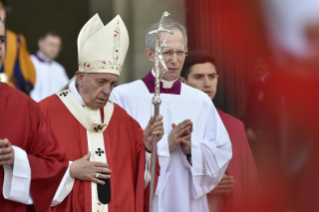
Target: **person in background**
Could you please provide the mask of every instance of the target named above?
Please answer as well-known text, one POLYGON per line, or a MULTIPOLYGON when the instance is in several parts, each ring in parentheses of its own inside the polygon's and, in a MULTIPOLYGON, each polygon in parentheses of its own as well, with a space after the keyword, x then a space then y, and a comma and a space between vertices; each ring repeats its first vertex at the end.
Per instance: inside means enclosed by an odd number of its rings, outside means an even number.
MULTIPOLYGON (((250 87, 247 99, 246 116, 245 120, 246 130, 247 136, 249 141, 252 148, 258 145, 258 141, 264 136, 264 132, 267 127, 272 124, 267 118, 269 114, 265 114, 265 110, 267 110, 267 107, 265 103, 265 92, 268 85, 269 80, 272 76, 272 73, 270 73, 270 65, 267 59, 262 56, 258 56, 254 62, 254 66, 255 80, 250 87)), ((253 151, 254 154, 254 148, 253 151)))
MULTIPOLYGON (((187 52, 187 37, 185 28, 180 24, 167 19, 163 23, 163 28, 172 30, 174 34, 167 37, 166 46, 163 50, 163 58, 168 70, 163 76, 160 83, 160 89, 162 102, 160 108, 160 114, 163 115, 165 134, 158 144, 158 154, 161 171, 157 188, 155 194, 153 212, 181 211, 186 212, 209 212, 207 203, 206 194, 214 188, 224 176, 225 171, 232 156, 231 143, 226 130, 216 110, 209 97, 200 91, 182 83, 177 79, 182 69, 187 52)), ((147 127, 148 118, 153 112, 152 98, 154 94, 155 82, 154 74, 155 60, 155 49, 156 35, 149 35, 148 33, 159 28, 159 23, 155 23, 147 30, 145 38, 146 49, 145 50, 146 55, 152 64, 146 77, 128 84, 117 86, 111 94, 110 99, 118 104, 126 110, 132 117, 138 121, 143 128, 147 127)), ((166 32, 161 34, 161 43, 163 42, 167 34, 166 32)))
MULTIPOLYGON (((210 211, 211 212, 239 212, 250 211, 251 200, 257 196, 259 192, 259 187, 257 170, 255 164, 252 153, 248 144, 243 123, 239 120, 217 109, 218 113, 222 120, 230 137, 233 153, 233 157, 230 162, 224 176, 217 186, 207 195, 207 199, 210 211)), ((181 74, 180 80, 184 83, 205 92, 213 101, 217 91, 218 77, 214 59, 207 53, 203 51, 194 51, 189 53, 185 61, 181 74)))
POLYGON ((59 91, 69 80, 68 76, 63 66, 55 61, 59 54, 61 49, 61 45, 62 41, 60 35, 53 31, 47 31, 39 38, 38 43, 39 51, 33 55, 31 55, 31 59, 34 65, 36 72, 36 82, 34 88, 31 93, 31 97, 38 102, 47 97, 59 91))
MULTIPOLYGON (((4 63, 0 69, 0 74, 2 81, 8 83, 8 85, 12 86, 23 92, 28 95, 30 95, 30 91, 33 89, 36 79, 36 74, 35 69, 30 59, 30 54, 29 54, 24 36, 21 34, 17 34, 10 30, 5 29, 5 39, 6 37, 5 43, 6 57, 4 63)), ((0 0, 0 16, 2 21, 5 22, 6 18, 6 14, 7 0, 0 0)))

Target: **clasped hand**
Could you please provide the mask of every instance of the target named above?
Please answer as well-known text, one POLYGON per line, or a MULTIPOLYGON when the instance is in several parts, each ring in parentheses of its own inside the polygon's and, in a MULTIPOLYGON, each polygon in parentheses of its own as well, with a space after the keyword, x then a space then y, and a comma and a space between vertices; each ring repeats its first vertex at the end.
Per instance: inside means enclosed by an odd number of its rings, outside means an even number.
POLYGON ((220 194, 229 195, 231 192, 233 188, 235 182, 233 177, 225 174, 224 175, 220 181, 217 185, 209 194, 211 195, 216 194, 220 194))
POLYGON ((11 144, 7 138, 3 139, 0 139, 0 165, 8 165, 13 166, 14 162, 14 150, 11 145, 11 144))
POLYGON ((172 129, 173 128, 168 137, 169 147, 170 152, 174 150, 180 145, 183 152, 188 155, 189 154, 191 154, 191 135, 193 128, 193 124, 191 120, 187 119, 177 125, 173 123, 172 125, 172 129))

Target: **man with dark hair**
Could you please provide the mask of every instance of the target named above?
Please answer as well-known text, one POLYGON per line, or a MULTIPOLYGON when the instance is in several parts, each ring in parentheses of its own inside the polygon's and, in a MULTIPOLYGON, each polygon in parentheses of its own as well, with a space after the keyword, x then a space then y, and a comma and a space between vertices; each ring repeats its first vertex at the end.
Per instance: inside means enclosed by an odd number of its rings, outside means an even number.
MULTIPOLYGON (((36 78, 36 74, 35 69, 30 59, 30 54, 29 54, 24 36, 21 34, 17 34, 10 30, 5 29, 5 35, 6 39, 5 41, 6 57, 2 66, 0 69, 0 74, 2 81, 8 83, 8 85, 12 86, 25 93, 29 95, 34 86, 36 78)), ((0 16, 1 20, 5 23, 6 17, 6 9, 8 5, 6 0, 0 0, 0 16)))
POLYGON ((47 31, 41 35, 38 42, 39 51, 35 54, 31 55, 31 59, 35 67, 37 76, 35 86, 31 93, 31 97, 36 101, 40 101, 45 98, 57 92, 67 83, 69 79, 63 66, 54 60, 58 57, 61 47, 61 38, 59 34, 53 31, 47 31))
MULTIPOLYGON (((47 120, 41 111, 39 106, 30 98, 16 89, 9 86, 1 81, 0 86, 0 180, 1 186, 0 205, 1 211, 23 212, 30 211, 35 211, 44 212, 48 210, 52 200, 66 170, 67 170, 68 162, 65 152, 56 139, 47 120)), ((0 68, 5 60, 5 34, 4 25, 0 20, 0 68)))
MULTIPOLYGON (((189 53, 187 53, 192 55, 190 57, 188 56, 185 61, 184 64, 182 71, 180 75, 182 77, 186 79, 187 79, 191 71, 191 67, 196 64, 209 63, 213 64, 214 66, 215 62, 214 58, 209 55, 208 53, 201 51, 194 51, 189 53)), ((216 75, 217 77, 219 76, 217 75, 216 75)))
POLYGON ((269 114, 265 113, 269 105, 266 102, 265 95, 273 74, 270 71, 270 64, 267 58, 263 56, 258 56, 254 62, 254 74, 255 80, 249 88, 249 93, 247 94, 246 115, 245 121, 246 129, 247 136, 251 146, 254 155, 256 160, 257 160, 254 150, 256 150, 253 148, 261 142, 257 142, 262 138, 265 137, 265 129, 267 129, 274 126, 273 122, 269 118, 269 114))
POLYGON ((61 36, 57 31, 53 30, 49 29, 51 30, 44 31, 40 36, 39 39, 44 39, 49 35, 53 36, 58 37, 61 39, 61 36))
MULTIPOLYGON (((207 196, 210 212, 235 211, 242 212, 249 211, 250 200, 258 194, 258 179, 257 172, 252 154, 248 144, 243 123, 237 119, 217 109, 218 112, 226 128, 231 140, 233 149, 233 158, 231 160, 224 176, 220 182, 207 196)), ((195 52, 190 52, 186 59, 182 70, 180 79, 183 83, 203 91, 212 99, 214 98, 217 90, 218 76, 214 60, 208 53, 201 51, 193 51, 195 52)))

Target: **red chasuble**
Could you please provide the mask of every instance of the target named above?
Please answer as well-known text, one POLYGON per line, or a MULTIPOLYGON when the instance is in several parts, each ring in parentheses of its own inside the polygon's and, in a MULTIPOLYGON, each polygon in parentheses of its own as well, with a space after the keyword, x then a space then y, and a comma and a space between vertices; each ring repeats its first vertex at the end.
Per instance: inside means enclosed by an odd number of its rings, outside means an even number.
MULTIPOLYGON (((219 115, 222 120, 229 135, 232 145, 233 156, 230 162, 226 171, 226 174, 234 177, 235 184, 232 191, 230 195, 228 196, 223 195, 224 199, 225 207, 227 212, 250 212, 250 209, 259 194, 259 188, 258 175, 252 153, 249 146, 244 127, 243 123, 239 120, 217 109, 219 115)), ((212 196, 208 195, 208 202, 212 196)))
MULTIPOLYGON (((111 184, 111 200, 108 206, 109 212, 140 212, 144 211, 144 204, 148 204, 148 189, 144 189, 145 152, 143 141, 143 131, 137 122, 132 118, 119 106, 114 103, 114 111, 108 126, 103 133, 107 158, 107 162, 112 171, 110 180, 111 184)), ((81 125, 62 102, 57 95, 53 95, 40 102, 40 106, 50 123, 55 134, 67 153, 70 160, 74 161, 83 157, 88 151, 87 130, 81 125)), ((91 182, 78 180, 76 179, 72 190, 63 202, 57 206, 52 208, 52 211, 67 212, 91 212, 91 182)), ((159 173, 159 166, 157 166, 157 172, 156 183, 159 173)))
MULTIPOLYGON (((62 147, 58 142, 52 132, 48 122, 41 111, 37 103, 18 90, 9 86, 4 83, 0 83, 0 139, 7 138, 12 144, 21 148, 26 151, 31 169, 31 178, 30 191, 33 199, 34 205, 30 206, 7 200, 0 196, 0 211, 17 211, 21 212, 26 211, 33 211, 46 212, 50 205, 56 191, 68 166, 68 160, 62 147)), ((4 170, 0 166, 0 172, 1 194, 4 178, 4 170)))

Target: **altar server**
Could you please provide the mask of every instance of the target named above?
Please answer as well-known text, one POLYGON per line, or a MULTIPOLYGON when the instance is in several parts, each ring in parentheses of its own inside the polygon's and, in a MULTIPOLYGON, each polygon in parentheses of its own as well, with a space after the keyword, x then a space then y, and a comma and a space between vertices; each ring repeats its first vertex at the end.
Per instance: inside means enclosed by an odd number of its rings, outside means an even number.
POLYGON ((69 80, 68 76, 63 66, 55 60, 58 56, 60 52, 62 41, 60 35, 53 31, 47 31, 42 35, 38 41, 38 45, 39 49, 34 55, 31 55, 31 59, 35 68, 36 72, 36 82, 34 88, 31 92, 31 96, 34 100, 38 102, 47 97, 59 91, 69 80))
MULTIPOLYGON (((233 156, 231 160, 224 176, 216 188, 209 193, 207 198, 210 212, 250 212, 252 203, 259 195, 259 186, 257 170, 251 150, 248 143, 243 123, 239 120, 229 115, 218 109, 217 110, 226 128, 232 143, 233 156)), ((181 73, 180 80, 184 83, 200 90, 207 94, 213 101, 217 91, 218 77, 219 76, 216 68, 214 59, 207 53, 202 51, 192 51, 187 57, 181 73)))
MULTIPOLYGON (((160 88, 162 103, 160 107, 160 112, 163 117, 165 134, 159 142, 157 146, 161 171, 154 199, 153 212, 179 211, 188 212, 208 212, 206 194, 212 190, 216 186, 223 176, 230 160, 232 156, 231 145, 227 132, 216 110, 209 97, 203 92, 181 83, 177 78, 180 73, 187 53, 187 38, 184 26, 166 19, 163 24, 163 28, 171 30, 174 34, 168 36, 163 53, 164 62, 168 68, 168 72, 164 74, 160 88)), ((154 76, 155 50, 156 34, 149 35, 148 33, 159 28, 159 23, 155 23, 147 30, 145 39, 146 45, 146 54, 149 60, 153 63, 153 67, 145 77, 134 82, 116 87, 111 94, 111 100, 122 106, 132 117, 138 121, 142 128, 147 128, 148 118, 153 112, 152 98, 154 94, 155 82, 154 76)), ((161 38, 162 43, 168 33, 162 33, 161 38)))

